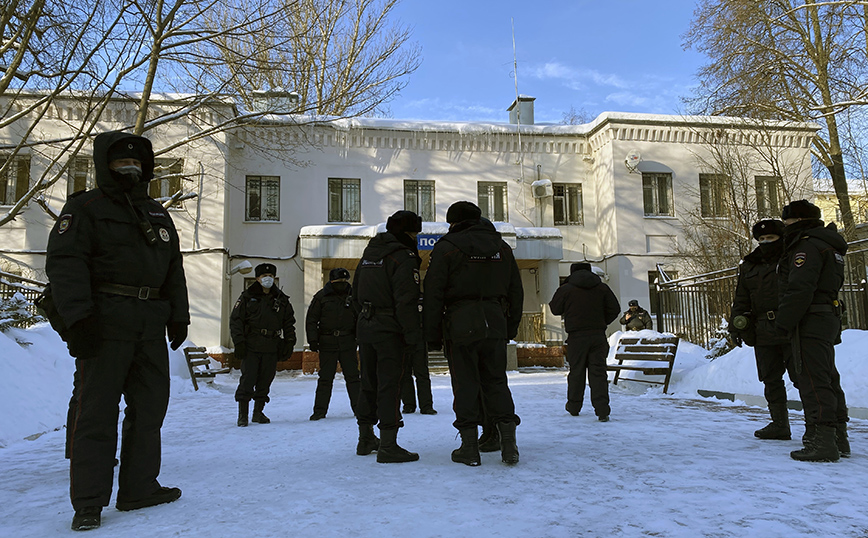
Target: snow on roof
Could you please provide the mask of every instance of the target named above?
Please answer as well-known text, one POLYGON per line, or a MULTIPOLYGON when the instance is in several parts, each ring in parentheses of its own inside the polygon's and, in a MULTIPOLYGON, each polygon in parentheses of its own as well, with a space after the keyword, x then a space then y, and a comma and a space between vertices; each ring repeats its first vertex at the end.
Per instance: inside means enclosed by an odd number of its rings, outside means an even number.
MULTIPOLYGON (((831 178, 813 178, 813 185, 815 193, 830 194, 834 194, 835 190, 831 178)), ((864 179, 847 179, 848 191, 851 194, 868 194, 868 179, 862 178, 864 179)))

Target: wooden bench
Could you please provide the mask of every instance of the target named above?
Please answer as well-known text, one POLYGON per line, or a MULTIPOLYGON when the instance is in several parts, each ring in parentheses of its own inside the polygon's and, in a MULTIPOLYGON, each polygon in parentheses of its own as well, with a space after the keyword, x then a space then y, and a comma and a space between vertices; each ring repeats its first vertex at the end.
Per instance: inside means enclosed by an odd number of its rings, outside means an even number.
POLYGON ((230 368, 210 369, 211 358, 206 352, 206 348, 202 347, 185 347, 184 353, 194 389, 198 391, 198 385, 197 378, 213 378, 218 374, 230 372, 230 368))
POLYGON ((638 337, 625 335, 618 341, 615 357, 619 364, 607 364, 607 371, 615 371, 613 384, 617 385, 619 378, 637 382, 663 385, 663 392, 667 393, 674 364, 679 338, 675 336, 638 337), (653 380, 630 377, 631 378, 620 378, 621 371, 636 371, 648 376, 664 376, 664 380, 653 380), (634 364, 652 361, 668 363, 661 366, 645 364, 634 364), (632 364, 624 364, 627 360, 632 364))

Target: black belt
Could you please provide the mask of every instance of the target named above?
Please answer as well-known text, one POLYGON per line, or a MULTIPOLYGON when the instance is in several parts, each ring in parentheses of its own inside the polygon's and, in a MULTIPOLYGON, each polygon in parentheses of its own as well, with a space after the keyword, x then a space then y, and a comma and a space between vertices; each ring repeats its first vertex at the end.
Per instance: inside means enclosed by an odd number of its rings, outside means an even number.
POLYGON ((157 300, 161 299, 160 294, 160 288, 153 288, 145 286, 141 287, 131 286, 109 283, 102 283, 97 285, 96 290, 99 292, 130 297, 134 297, 143 300, 157 300))
POLYGON ((834 306, 827 304, 810 304, 808 311, 809 313, 830 312, 834 312, 836 311, 834 306))
POLYGON ((352 331, 345 331, 336 330, 332 331, 320 331, 319 334, 324 335, 328 335, 337 337, 342 336, 348 335, 352 335, 355 333, 352 331))
POLYGON ((267 337, 282 337, 282 333, 283 333, 282 329, 274 331, 275 330, 259 329, 253 329, 252 333, 267 337))

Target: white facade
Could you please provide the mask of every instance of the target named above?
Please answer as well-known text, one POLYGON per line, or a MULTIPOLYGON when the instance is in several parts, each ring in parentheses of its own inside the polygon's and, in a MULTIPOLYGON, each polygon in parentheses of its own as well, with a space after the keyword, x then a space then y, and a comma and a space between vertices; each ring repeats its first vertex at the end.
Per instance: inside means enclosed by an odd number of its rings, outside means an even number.
MULTIPOLYGON (((455 123, 360 119, 297 125, 299 118, 274 117, 243 133, 210 137, 169 155, 184 158, 185 189, 201 195, 171 212, 181 234, 192 310, 191 339, 201 346, 230 345, 227 316, 244 285, 244 275, 226 276, 230 267, 247 258, 253 265, 268 260, 277 266, 280 287, 290 295, 296 313, 299 348, 304 342, 303 320, 310 298, 322 286, 330 268, 342 266, 352 271, 367 241, 394 211, 405 208, 405 190, 417 185, 405 181, 433 182, 433 220, 423 225, 423 235, 436 236, 446 232, 445 215, 450 204, 461 199, 480 203, 480 183, 484 184, 485 200, 495 205, 505 191, 504 215, 491 215, 507 241, 514 246, 525 290, 524 312, 543 321, 545 342, 563 341, 560 319, 551 315, 546 305, 572 262, 586 260, 600 268, 623 305, 634 297, 647 306, 649 299, 649 274, 659 264, 677 271, 678 263, 670 256, 672 243, 681 236, 680 207, 698 202, 685 194, 697 190, 701 171, 697 157, 707 150, 701 133, 745 127, 741 119, 605 113, 587 125, 523 125, 504 123, 455 123), (649 215, 642 183, 651 173, 670 180, 671 215, 649 215), (252 220, 246 191, 253 185, 279 187, 279 215, 261 210, 258 215, 270 220, 252 220), (342 179, 350 202, 349 220, 330 220, 329 180, 342 179), (563 194, 574 203, 581 188, 581 214, 562 205, 563 194), (632 170, 625 165, 625 156, 638 151, 642 160, 632 170), (533 182, 542 187, 539 199, 532 195, 533 182)), ((43 279, 44 251, 52 220, 33 202, 16 221, 0 228, 0 267, 43 279)), ((810 143, 816 129, 807 125, 778 125, 774 140, 782 155, 810 177, 810 143)), ((158 152, 196 129, 196 123, 183 118, 148 135, 158 152)), ((68 192, 64 177, 48 190, 46 202, 58 212, 68 192)), ((33 152, 30 181, 38 180, 48 158, 33 152)), ((15 129, 0 130, 0 145, 14 143, 20 135, 15 129)), ((46 139, 60 135, 69 126, 57 120, 55 132, 41 131, 46 139)), ((105 122, 104 130, 121 128, 122 122, 105 122)), ((130 103, 117 102, 116 107, 131 107, 130 103)))

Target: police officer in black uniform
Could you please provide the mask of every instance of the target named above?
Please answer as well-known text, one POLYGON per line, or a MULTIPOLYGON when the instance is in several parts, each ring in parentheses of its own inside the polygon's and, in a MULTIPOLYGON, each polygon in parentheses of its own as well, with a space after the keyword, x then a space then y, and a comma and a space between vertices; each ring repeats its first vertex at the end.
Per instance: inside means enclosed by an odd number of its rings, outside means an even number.
POLYGON ((728 330, 739 347, 743 342, 754 348, 759 379, 764 385, 764 394, 767 401, 772 422, 753 433, 758 439, 790 440, 791 434, 787 405, 787 396, 783 376, 786 371, 797 388, 798 378, 792 362, 792 350, 789 339, 777 331, 775 322, 778 312, 778 300, 777 265, 783 252, 784 223, 779 220, 768 219, 757 222, 752 229, 753 236, 760 245, 744 258, 740 264, 728 330))
POLYGON ((508 464, 518 463, 519 457, 515 436, 516 426, 520 423, 508 385, 506 372, 507 342, 517 335, 523 307, 523 292, 519 270, 510 247, 503 240, 490 221, 481 218, 480 208, 471 202, 461 201, 453 204, 447 211, 448 232, 435 244, 426 275, 423 313, 426 338, 430 349, 440 349, 444 347, 451 374, 456 419, 453 424, 460 432, 462 445, 452 453, 452 461, 473 466, 481 464, 478 442, 478 427, 483 421, 479 393, 483 396, 485 410, 496 425, 500 435, 502 461, 508 464))
POLYGON ((785 253, 778 266, 779 288, 779 306, 775 321, 778 329, 786 333, 791 340, 795 370, 799 376, 799 392, 805 412, 806 427, 812 431, 804 440, 805 448, 791 452, 792 458, 803 461, 837 461, 841 455, 849 456, 850 450, 846 429, 848 414, 845 400, 834 358, 834 345, 840 342, 841 310, 838 295, 844 280, 844 255, 847 249, 846 241, 837 232, 833 223, 824 228, 819 208, 804 199, 791 202, 783 210, 785 253))
POLYGON ((421 218, 411 211, 398 211, 387 219, 386 232, 378 234, 370 240, 356 269, 353 285, 353 296, 360 310, 357 331, 361 369, 361 387, 357 413, 359 436, 356 454, 363 456, 377 450, 377 461, 383 463, 416 461, 420 456, 397 445, 397 430, 404 425, 400 411, 401 383, 409 363, 411 353, 422 337, 419 299, 420 293, 419 259, 415 237, 421 230, 421 218), (374 424, 379 424, 381 440, 376 438, 373 429, 374 424))
POLYGON ((343 267, 330 270, 328 283, 314 295, 308 310, 305 323, 308 342, 311 350, 319 353, 319 377, 316 390, 313 411, 310 420, 314 421, 326 418, 338 362, 341 366, 352 410, 355 416, 360 385, 356 337, 357 312, 352 299, 349 271, 343 267))
POLYGON ((148 182, 153 178, 154 156, 149 139, 119 131, 98 134, 94 141, 95 189, 74 194, 65 205, 49 237, 46 266, 57 311, 67 329, 63 335, 76 362, 77 389, 68 450, 70 458, 70 494, 75 514, 72 524, 74 531, 99 527, 102 506, 107 506, 111 496, 117 441, 117 424, 121 394, 125 402, 116 509, 123 511, 174 501, 182 494, 179 488, 162 487, 157 479, 160 471, 161 453, 160 431, 167 409, 169 397, 169 365, 166 334, 175 350, 185 341, 190 318, 186 284, 177 231, 166 209, 148 196, 148 182))
POLYGON ((265 404, 270 401, 268 394, 276 372, 277 361, 284 360, 291 354, 296 341, 294 312, 288 296, 275 286, 276 267, 269 263, 262 263, 255 268, 256 281, 241 294, 230 316, 230 331, 235 347, 235 356, 242 361, 241 376, 235 395, 238 406, 237 427, 248 426, 249 401, 254 399, 253 423, 270 424, 270 419, 263 412, 265 404))

